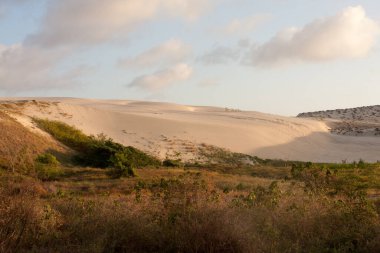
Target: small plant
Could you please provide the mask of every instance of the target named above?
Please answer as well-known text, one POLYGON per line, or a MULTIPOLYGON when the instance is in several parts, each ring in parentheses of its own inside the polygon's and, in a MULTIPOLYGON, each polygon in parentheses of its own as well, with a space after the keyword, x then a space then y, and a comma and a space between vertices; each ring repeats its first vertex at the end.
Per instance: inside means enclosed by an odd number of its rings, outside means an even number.
POLYGON ((360 159, 357 165, 359 169, 360 168, 361 169, 365 168, 365 161, 362 159, 360 159))
POLYGON ((181 165, 181 160, 179 159, 174 160, 170 159, 167 159, 163 161, 163 166, 168 167, 181 167, 182 163, 181 165))

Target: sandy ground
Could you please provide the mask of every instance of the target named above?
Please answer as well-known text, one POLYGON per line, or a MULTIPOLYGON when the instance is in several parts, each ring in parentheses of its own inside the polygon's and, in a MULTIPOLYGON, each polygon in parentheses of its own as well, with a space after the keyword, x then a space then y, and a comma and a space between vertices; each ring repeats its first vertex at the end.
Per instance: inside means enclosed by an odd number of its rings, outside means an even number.
POLYGON ((200 145, 206 144, 228 149, 232 151, 254 155, 264 158, 284 159, 320 162, 335 162, 359 160, 374 161, 380 160, 380 138, 365 136, 343 136, 331 134, 328 125, 321 120, 313 119, 279 116, 250 111, 230 111, 223 108, 191 106, 163 103, 120 100, 106 100, 59 98, 32 98, 16 98, 2 98, 2 103, 18 103, 19 110, 16 114, 13 109, 9 111, 24 125, 33 129, 29 116, 60 120, 76 127, 88 134, 96 135, 102 133, 121 143, 139 148, 162 158, 179 156, 184 159, 192 158, 192 152, 200 145))

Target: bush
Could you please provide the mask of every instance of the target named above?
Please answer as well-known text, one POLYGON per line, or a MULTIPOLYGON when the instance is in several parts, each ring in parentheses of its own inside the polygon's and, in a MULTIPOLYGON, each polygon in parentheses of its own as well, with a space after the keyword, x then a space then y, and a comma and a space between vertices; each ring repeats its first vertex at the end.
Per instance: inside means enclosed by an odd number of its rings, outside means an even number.
POLYGON ((111 165, 112 163, 112 168, 108 171, 108 175, 113 178, 130 177, 135 177, 136 173, 130 162, 126 153, 120 152, 119 152, 115 154, 110 158, 111 165))
POLYGON ((47 153, 45 154, 40 155, 36 158, 36 162, 47 165, 56 166, 60 165, 59 164, 59 162, 55 156, 51 154, 47 153))
POLYGON ((35 167, 36 175, 38 179, 45 181, 50 181, 58 179, 59 177, 63 175, 63 171, 60 167, 60 163, 59 162, 54 155, 52 155, 47 153, 41 155, 36 158, 35 167))
POLYGON ((163 161, 163 166, 168 167, 180 167, 182 166, 181 161, 182 160, 176 159, 178 160, 167 159, 163 161))

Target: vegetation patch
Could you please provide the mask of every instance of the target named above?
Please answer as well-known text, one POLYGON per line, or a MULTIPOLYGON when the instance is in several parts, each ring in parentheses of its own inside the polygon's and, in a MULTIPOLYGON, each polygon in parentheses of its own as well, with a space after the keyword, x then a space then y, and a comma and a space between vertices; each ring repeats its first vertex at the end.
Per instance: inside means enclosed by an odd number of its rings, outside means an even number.
MULTIPOLYGON (((259 185, 248 187, 243 184, 225 192, 217 188, 209 178, 202 173, 187 172, 171 176, 153 179, 139 178, 130 192, 115 194, 79 195, 75 197, 62 191, 49 194, 42 190, 47 183, 13 175, 0 176, 0 252, 7 252, 201 252, 380 252, 380 238, 379 201, 371 201, 362 195, 343 191, 333 195, 323 190, 316 191, 313 185, 308 183, 308 168, 300 173, 305 173, 290 184, 273 181, 267 185, 259 185)), ((315 178, 323 182, 325 178, 325 174, 316 174, 315 178)), ((333 187, 334 182, 329 185, 320 184, 322 190, 333 187)))
POLYGON ((157 159, 131 146, 126 147, 101 134, 97 136, 87 136, 79 130, 60 121, 53 121, 45 119, 39 119, 35 118, 34 120, 40 128, 50 134, 59 141, 78 152, 78 154, 75 158, 75 161, 82 166, 88 166, 102 168, 113 168, 110 173, 113 177, 130 176, 135 176, 134 168, 149 166, 158 166, 162 163, 157 159))
POLYGON ((48 153, 44 153, 46 154, 39 155, 36 160, 35 165, 35 170, 37 178, 44 181, 50 181, 58 179, 58 178, 64 174, 59 162, 54 155, 48 153))
POLYGON ((179 167, 183 166, 183 165, 180 159, 165 159, 163 162, 163 166, 168 167, 179 167))

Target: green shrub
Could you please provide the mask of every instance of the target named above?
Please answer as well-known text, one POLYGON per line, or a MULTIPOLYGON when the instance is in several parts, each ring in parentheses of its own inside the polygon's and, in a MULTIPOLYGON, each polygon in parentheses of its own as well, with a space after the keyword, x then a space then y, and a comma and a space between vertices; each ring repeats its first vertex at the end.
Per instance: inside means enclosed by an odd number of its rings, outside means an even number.
POLYGON ((126 153, 122 152, 119 152, 115 154, 110 158, 111 165, 112 163, 112 168, 108 171, 108 175, 113 178, 130 177, 135 177, 136 173, 126 153))
POLYGON ((180 167, 182 166, 181 161, 182 160, 176 159, 178 160, 167 159, 163 161, 163 166, 168 167, 180 167))
POLYGON ((79 153, 75 158, 75 161, 79 164, 85 166, 89 166, 103 168, 115 168, 116 170, 120 170, 120 165, 117 169, 118 163, 123 163, 125 168, 133 168, 149 166, 156 166, 160 165, 160 161, 157 159, 131 146, 126 147, 116 142, 102 134, 97 136, 87 136, 77 129, 64 123, 57 121, 52 121, 45 119, 34 119, 38 126, 50 134, 59 141, 73 149, 79 153), (116 154, 120 154, 117 156, 123 156, 119 160, 115 159, 116 154))
POLYGON ((82 133, 81 131, 62 122, 58 121, 52 121, 45 119, 39 119, 35 118, 33 119, 37 126, 50 134, 56 139, 66 145, 78 151, 82 151, 87 149, 88 143, 91 142, 91 138, 82 133))
POLYGON ((47 165, 51 165, 55 166, 59 165, 59 162, 54 155, 47 153, 40 155, 36 158, 36 162, 47 165))
POLYGON ((37 178, 44 181, 50 181, 58 179, 59 177, 63 175, 63 171, 60 167, 60 163, 59 162, 54 155, 52 155, 47 153, 45 154, 39 155, 36 159, 35 166, 35 170, 37 178))
POLYGON ((132 167, 136 168, 138 167, 155 166, 159 166, 161 165, 161 161, 156 158, 149 155, 133 147, 129 146, 127 147, 121 146, 121 148, 113 151, 116 151, 113 153, 123 153, 123 156, 124 154, 126 160, 128 160, 132 167))
POLYGON ((366 165, 364 160, 362 159, 360 159, 357 165, 358 167, 358 168, 362 169, 365 168, 365 164, 366 165))

